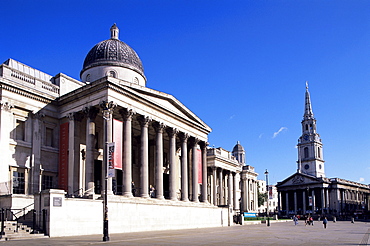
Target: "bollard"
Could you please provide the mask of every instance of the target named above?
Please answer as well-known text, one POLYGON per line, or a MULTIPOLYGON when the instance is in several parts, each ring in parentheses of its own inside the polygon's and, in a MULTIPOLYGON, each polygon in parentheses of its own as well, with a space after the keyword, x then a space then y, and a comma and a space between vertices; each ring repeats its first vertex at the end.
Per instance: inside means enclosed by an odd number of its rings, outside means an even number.
POLYGON ((354 223, 354 217, 351 217, 351 223, 354 223))
POLYGON ((333 220, 334 224, 336 221, 336 217, 334 215, 333 220))

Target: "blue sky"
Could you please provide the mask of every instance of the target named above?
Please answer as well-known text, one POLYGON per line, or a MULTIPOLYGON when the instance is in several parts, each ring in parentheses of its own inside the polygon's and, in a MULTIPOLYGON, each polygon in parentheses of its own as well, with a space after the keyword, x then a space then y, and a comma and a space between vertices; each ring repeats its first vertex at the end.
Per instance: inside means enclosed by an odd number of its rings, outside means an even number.
POLYGON ((254 166, 259 178, 264 179, 265 168, 269 170, 271 184, 281 181, 296 171, 297 150, 295 146, 301 133, 301 122, 304 110, 305 81, 309 82, 313 111, 317 121, 317 130, 323 140, 326 175, 370 184, 370 100, 370 1, 343 0, 302 0, 186 1, 67 1, 3 1, 0 9, 1 23, 0 62, 12 58, 52 75, 62 72, 78 80, 84 57, 96 43, 109 38, 109 29, 114 22, 120 29, 120 39, 130 45, 139 55, 143 63, 148 87, 174 95, 213 129, 209 137, 210 146, 221 147, 230 151, 239 140, 246 150, 247 164, 254 166))

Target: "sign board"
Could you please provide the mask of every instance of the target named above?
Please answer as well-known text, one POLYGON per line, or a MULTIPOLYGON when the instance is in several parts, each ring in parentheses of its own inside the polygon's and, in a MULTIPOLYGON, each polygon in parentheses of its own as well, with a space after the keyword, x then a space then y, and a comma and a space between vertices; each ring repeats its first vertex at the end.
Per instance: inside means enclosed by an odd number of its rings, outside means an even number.
POLYGON ((309 206, 312 206, 313 204, 312 196, 310 196, 308 197, 309 201, 309 206))
POLYGON ((257 214, 255 213, 250 213, 244 212, 244 217, 257 217, 257 214))

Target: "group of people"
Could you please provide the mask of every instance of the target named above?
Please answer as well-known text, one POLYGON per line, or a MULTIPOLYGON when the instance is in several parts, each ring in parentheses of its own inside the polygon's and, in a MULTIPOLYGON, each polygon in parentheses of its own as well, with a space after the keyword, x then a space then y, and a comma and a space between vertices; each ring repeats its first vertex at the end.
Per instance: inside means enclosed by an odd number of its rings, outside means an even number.
MULTIPOLYGON (((155 198, 156 197, 155 190, 154 186, 150 185, 149 188, 149 195, 151 198, 155 198)), ((136 192, 135 183, 132 181, 131 185, 132 191, 133 196, 136 196, 136 192)))
MULTIPOLYGON (((312 217, 313 216, 307 216, 309 217, 305 218, 305 226, 310 225, 314 226, 314 221, 312 217)), ((293 217, 294 225, 298 225, 298 221, 300 218, 299 214, 298 216, 294 215, 293 217)), ((328 221, 327 217, 324 217, 323 222, 323 226, 326 230, 328 222, 328 221)))

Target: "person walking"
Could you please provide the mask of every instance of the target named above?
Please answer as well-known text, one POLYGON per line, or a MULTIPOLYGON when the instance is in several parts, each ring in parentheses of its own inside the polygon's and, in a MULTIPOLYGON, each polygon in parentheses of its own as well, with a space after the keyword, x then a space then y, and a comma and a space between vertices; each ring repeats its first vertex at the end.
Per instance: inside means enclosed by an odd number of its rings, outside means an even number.
POLYGON ((293 218, 294 224, 297 225, 298 224, 298 220, 297 216, 294 215, 293 218))
POLYGON ((324 217, 323 221, 323 225, 325 229, 327 228, 327 224, 328 222, 327 217, 324 217))

